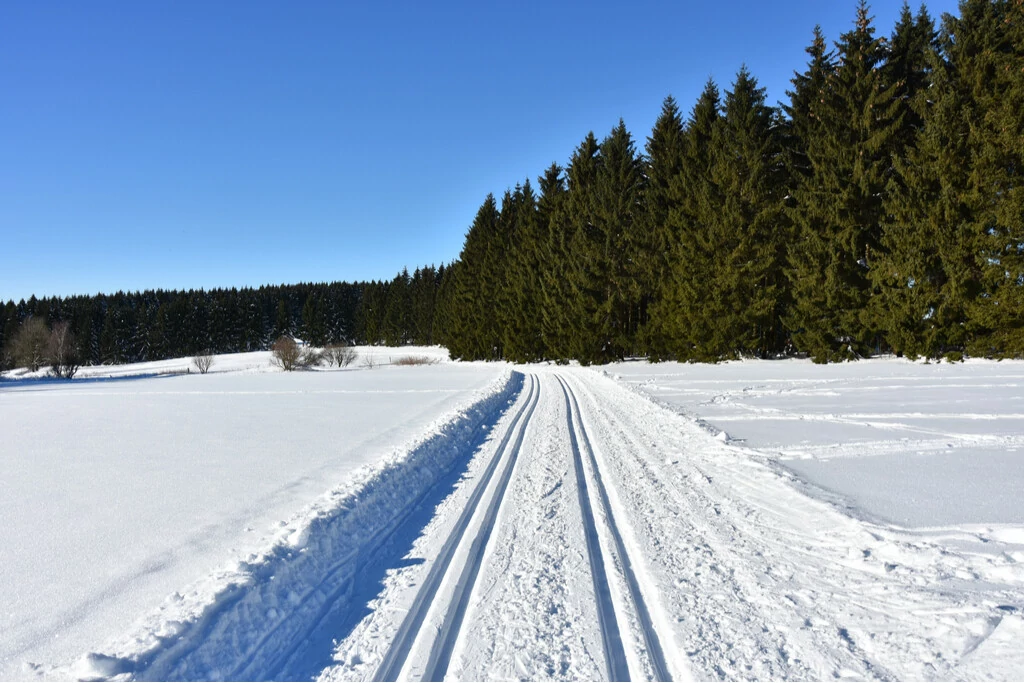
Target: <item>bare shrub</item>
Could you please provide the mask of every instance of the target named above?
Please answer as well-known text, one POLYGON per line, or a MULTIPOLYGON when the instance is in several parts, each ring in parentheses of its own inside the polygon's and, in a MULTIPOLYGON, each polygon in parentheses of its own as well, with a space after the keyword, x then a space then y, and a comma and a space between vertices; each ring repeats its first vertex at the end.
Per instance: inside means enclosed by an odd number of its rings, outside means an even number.
POLYGON ((11 354, 16 364, 25 367, 32 372, 38 371, 41 367, 47 363, 50 339, 50 333, 43 318, 29 317, 21 325, 11 340, 11 354))
POLYGON ((371 369, 375 368, 379 364, 376 358, 372 354, 368 354, 363 357, 361 365, 367 369, 371 369))
POLYGON ((296 341, 292 338, 287 336, 280 336, 271 346, 271 362, 285 371, 293 371, 297 365, 302 352, 300 347, 296 341))
POLYGON ((191 360, 193 366, 197 369, 200 374, 205 374, 208 372, 214 361, 213 353, 207 350, 196 354, 191 360))
POLYGON ((271 362, 285 371, 292 371, 298 368, 306 368, 320 365, 324 359, 323 355, 317 350, 308 348, 304 350, 293 338, 286 336, 280 336, 271 346, 271 362))
POLYGON ((80 366, 80 356, 77 344, 69 322, 62 321, 55 324, 49 334, 48 343, 48 354, 52 372, 56 377, 70 379, 76 374, 80 366))
POLYGON ((346 367, 355 361, 358 355, 354 348, 344 344, 331 344, 326 347, 324 351, 324 357, 329 366, 346 367))
POLYGON ((437 363, 439 359, 434 359, 427 356, 405 356, 397 359, 393 364, 397 366, 409 366, 432 365, 437 363))
POLYGON ((299 357, 298 366, 304 368, 314 367, 322 365, 325 359, 325 354, 322 352, 312 348, 307 348, 302 350, 299 357))

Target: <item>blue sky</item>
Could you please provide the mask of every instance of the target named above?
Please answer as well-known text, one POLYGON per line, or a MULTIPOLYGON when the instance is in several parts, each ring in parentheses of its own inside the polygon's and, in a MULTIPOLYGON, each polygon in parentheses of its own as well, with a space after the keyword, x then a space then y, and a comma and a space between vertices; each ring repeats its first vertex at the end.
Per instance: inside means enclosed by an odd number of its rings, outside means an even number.
MULTIPOLYGON (((725 90, 744 62, 767 90, 770 102, 783 101, 793 70, 803 70, 814 25, 819 22, 831 42, 852 25, 856 2, 827 0, 691 2, 319 2, 247 1, 44 2, 11 0, 0 5, 0 300, 155 288, 176 289, 389 278, 404 266, 447 262, 457 256, 466 230, 484 196, 536 177, 553 161, 563 164, 589 130, 603 137, 622 117, 641 148, 667 94, 673 94, 687 113, 710 76, 725 90)), ((889 35, 902 3, 896 0, 871 4, 878 34, 889 35)), ((957 10, 954 0, 928 2, 933 17, 957 10)))

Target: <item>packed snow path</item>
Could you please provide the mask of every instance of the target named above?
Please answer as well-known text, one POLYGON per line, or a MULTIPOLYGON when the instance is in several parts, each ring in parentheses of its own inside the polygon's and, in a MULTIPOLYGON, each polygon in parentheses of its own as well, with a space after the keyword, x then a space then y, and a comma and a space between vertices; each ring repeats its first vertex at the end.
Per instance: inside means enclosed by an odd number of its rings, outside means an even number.
POLYGON ((350 501, 337 518, 307 531, 294 558, 289 554, 207 613, 189 637, 168 639, 141 657, 126 649, 91 655, 90 677, 110 675, 173 679, 476 680, 898 679, 1005 678, 1024 667, 1017 643, 1024 637, 1024 555, 1011 547, 1000 555, 953 551, 951 542, 857 520, 795 488, 792 475, 711 433, 700 423, 656 405, 593 370, 540 367, 514 372, 506 387, 430 442, 426 459, 417 454, 350 501))
POLYGON ((334 666, 320 673, 326 679, 434 680, 580 679, 649 680, 764 678, 943 678, 976 670, 970 656, 997 633, 990 654, 1012 666, 1012 649, 998 649, 1020 635, 1021 593, 1017 581, 985 596, 957 590, 957 584, 999 566, 974 566, 997 561, 960 557, 915 538, 853 520, 793 489, 788 475, 769 468, 703 430, 698 424, 665 411, 594 372, 568 369, 530 369, 518 401, 494 429, 460 487, 440 507, 409 555, 410 564, 393 570, 371 606, 371 613, 349 633, 339 634, 334 666))
MULTIPOLYGON (((530 375, 528 396, 504 433, 487 468, 429 572, 374 678, 381 681, 414 678, 422 680, 443 680, 450 669, 455 648, 477 631, 466 623, 471 599, 485 565, 485 556, 499 513, 504 512, 505 539, 520 526, 515 511, 528 509, 536 491, 518 485, 511 498, 507 492, 526 435, 541 398, 542 384, 538 375, 530 375), (455 549, 462 545, 485 490, 490 495, 463 557, 453 564, 455 549), (430 610, 440 619, 440 628, 423 627, 430 610), (438 595, 443 580, 453 583, 450 595, 438 595), (419 660, 412 656, 417 639, 425 641, 419 660), (498 464, 502 463, 499 476, 493 477, 498 464)), ((562 489, 562 496, 574 486, 579 509, 573 511, 570 500, 564 502, 570 509, 562 513, 581 524, 574 532, 576 562, 558 562, 574 570, 560 578, 563 590, 571 582, 588 581, 579 561, 581 535, 590 576, 589 592, 583 594, 593 598, 600 638, 600 652, 587 651, 590 659, 603 664, 596 677, 611 680, 631 680, 608 578, 612 563, 603 553, 589 491, 596 488, 608 534, 616 541, 614 550, 629 581, 631 606, 639 616, 650 665, 662 681, 670 677, 647 609, 612 516, 607 495, 580 419, 578 405, 568 385, 558 376, 556 385, 547 377, 548 393, 558 386, 564 396, 568 440, 558 439, 562 443, 571 443, 571 479, 563 490, 561 479, 542 498, 562 489), (579 442, 586 443, 589 471, 585 471, 579 442)), ((494 565, 495 553, 491 551, 483 585, 493 584, 502 579, 508 564, 494 565)), ((516 666, 516 675, 553 674, 551 670, 533 671, 526 662, 516 666)), ((560 541, 568 540, 564 525, 551 538, 560 541)), ((532 453, 523 469, 536 468, 537 452, 532 453)), ((531 618, 529 604, 518 603, 524 608, 520 617, 531 618)), ((510 551, 517 551, 514 537, 504 546, 510 551)), ((551 424, 540 426, 551 436, 551 424)), ((568 454, 548 451, 551 455, 564 457, 568 454)), ((487 661, 481 673, 489 676, 487 661)), ((544 570, 535 563, 531 570, 544 570)), ((552 412, 547 404, 549 420, 552 412)))

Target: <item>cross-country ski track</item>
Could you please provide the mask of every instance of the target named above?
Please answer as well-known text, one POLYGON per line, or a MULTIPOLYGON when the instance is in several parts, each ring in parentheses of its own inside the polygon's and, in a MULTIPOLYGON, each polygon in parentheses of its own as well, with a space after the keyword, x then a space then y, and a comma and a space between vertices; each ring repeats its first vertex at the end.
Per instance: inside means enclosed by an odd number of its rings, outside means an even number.
POLYGON ((793 476, 743 447, 720 439, 696 419, 667 410, 592 369, 531 365, 512 372, 490 392, 406 455, 323 507, 292 544, 279 546, 227 583, 217 600, 170 628, 148 625, 103 652, 86 655, 75 670, 82 678, 310 680, 438 680, 942 679, 969 675, 972 657, 988 640, 1020 634, 1022 595, 1019 583, 986 592, 957 589, 965 577, 995 572, 997 559, 953 553, 909 532, 853 519, 835 505, 803 494, 793 476))

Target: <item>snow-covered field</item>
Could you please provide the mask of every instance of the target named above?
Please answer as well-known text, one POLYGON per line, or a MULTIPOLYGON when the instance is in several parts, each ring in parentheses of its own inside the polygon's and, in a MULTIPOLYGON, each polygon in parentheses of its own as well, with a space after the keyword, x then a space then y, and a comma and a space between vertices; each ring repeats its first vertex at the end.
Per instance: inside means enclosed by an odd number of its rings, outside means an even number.
POLYGON ((219 356, 208 375, 158 375, 187 369, 189 359, 127 366, 84 368, 73 382, 25 379, 0 383, 0 679, 32 677, 35 665, 64 664, 118 636, 173 595, 206 577, 198 602, 223 588, 226 580, 210 578, 293 532, 304 509, 328 490, 350 480, 361 467, 377 466, 394 451, 403 452, 502 376, 502 366, 458 363, 394 368, 385 364, 406 356, 448 357, 444 349, 360 349, 361 358, 346 370, 285 373, 270 367, 268 353, 219 356), (372 355, 381 364, 369 370, 362 360, 372 355))
POLYGON ((1024 529, 1024 362, 971 360, 962 364, 909 362, 897 359, 879 359, 859 363, 816 365, 808 361, 738 362, 717 365, 622 363, 605 369, 657 400, 699 418, 732 439, 776 459, 811 482, 842 497, 856 513, 870 519, 913 527, 961 525, 1010 525, 1024 529))
MULTIPOLYGON (((403 368, 385 364, 410 351, 376 350, 383 366, 331 372, 267 373, 265 355, 219 358, 211 376, 101 377, 72 382, 0 382, 4 472, 0 476, 0 677, 347 680, 586 679, 1010 679, 1024 672, 1024 528, 1019 443, 1024 415, 1015 411, 1024 364, 974 362, 954 366, 882 361, 823 367, 797 361, 699 366, 632 363, 596 368, 445 364, 403 368)), ((188 361, 171 362, 145 372, 182 369, 188 361)))

